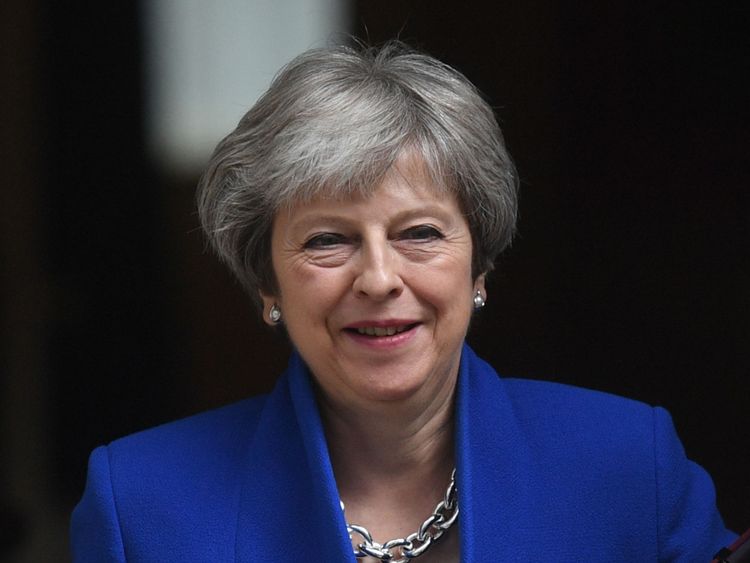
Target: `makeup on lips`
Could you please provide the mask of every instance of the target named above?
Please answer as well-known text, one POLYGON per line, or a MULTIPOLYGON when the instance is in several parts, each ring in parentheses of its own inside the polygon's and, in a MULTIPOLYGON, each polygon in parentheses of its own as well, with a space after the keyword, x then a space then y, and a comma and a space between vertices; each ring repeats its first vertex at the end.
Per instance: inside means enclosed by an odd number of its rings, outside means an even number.
POLYGON ((395 319, 384 321, 362 321, 348 325, 343 329, 346 334, 357 341, 367 344, 374 345, 394 345, 402 343, 408 340, 412 337, 420 323, 412 320, 405 320, 395 319))

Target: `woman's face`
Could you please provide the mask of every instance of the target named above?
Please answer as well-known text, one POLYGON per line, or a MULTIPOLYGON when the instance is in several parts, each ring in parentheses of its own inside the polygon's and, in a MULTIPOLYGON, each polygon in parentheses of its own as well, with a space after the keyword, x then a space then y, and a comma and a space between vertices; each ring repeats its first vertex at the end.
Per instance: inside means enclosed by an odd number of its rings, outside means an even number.
POLYGON ((272 260, 279 290, 277 295, 263 295, 265 319, 272 304, 279 304, 290 338, 310 368, 328 400, 349 406, 377 401, 399 401, 417 394, 428 399, 454 387, 462 344, 472 313, 472 297, 478 289, 485 295, 483 275, 475 281, 471 279, 472 243, 469 227, 454 196, 436 191, 417 163, 401 158, 372 195, 338 200, 320 198, 281 211, 275 219, 272 237, 272 260))

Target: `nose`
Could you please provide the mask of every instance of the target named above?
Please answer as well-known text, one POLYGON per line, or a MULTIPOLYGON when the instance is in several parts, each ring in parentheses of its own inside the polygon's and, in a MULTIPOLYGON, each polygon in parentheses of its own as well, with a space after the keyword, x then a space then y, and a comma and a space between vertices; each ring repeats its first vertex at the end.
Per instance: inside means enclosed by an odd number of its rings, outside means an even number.
POLYGON ((404 283, 399 270, 399 257, 397 252, 391 248, 387 240, 363 243, 358 260, 356 273, 352 288, 356 295, 360 297, 366 297, 378 301, 397 296, 403 291, 404 283))

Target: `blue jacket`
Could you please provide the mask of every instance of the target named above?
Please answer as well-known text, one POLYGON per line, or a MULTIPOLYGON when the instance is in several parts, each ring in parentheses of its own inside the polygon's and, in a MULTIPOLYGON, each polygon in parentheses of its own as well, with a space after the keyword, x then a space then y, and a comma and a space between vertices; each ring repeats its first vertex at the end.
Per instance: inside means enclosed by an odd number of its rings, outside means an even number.
MULTIPOLYGON (((700 467, 687 460, 666 411, 614 396, 552 383, 501 378, 466 346, 463 351, 456 400, 455 438, 461 557, 463 563, 515 562, 646 561, 708 562, 719 548, 732 542, 736 536, 725 529, 716 508, 712 481, 700 467)), ((354 562, 309 373, 296 354, 272 393, 126 437, 91 453, 86 490, 72 517, 72 547, 74 562, 299 562, 303 561, 354 562)))

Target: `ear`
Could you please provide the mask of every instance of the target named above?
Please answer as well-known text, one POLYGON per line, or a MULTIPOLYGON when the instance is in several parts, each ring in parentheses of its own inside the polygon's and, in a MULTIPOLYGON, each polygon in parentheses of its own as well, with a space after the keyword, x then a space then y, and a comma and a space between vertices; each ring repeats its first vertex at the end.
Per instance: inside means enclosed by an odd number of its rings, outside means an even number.
POLYGON ((486 301, 487 295, 485 286, 486 272, 481 274, 475 279, 474 284, 474 294, 476 291, 480 291, 483 297, 486 301))
POLYGON ((279 301, 275 295, 259 291, 260 296, 263 304, 262 311, 262 317, 264 322, 270 326, 275 326, 275 324, 271 321, 269 316, 271 308, 274 304, 279 304, 279 301))

